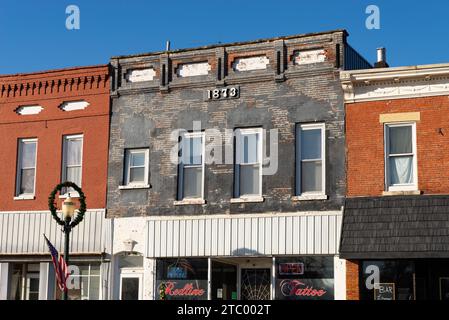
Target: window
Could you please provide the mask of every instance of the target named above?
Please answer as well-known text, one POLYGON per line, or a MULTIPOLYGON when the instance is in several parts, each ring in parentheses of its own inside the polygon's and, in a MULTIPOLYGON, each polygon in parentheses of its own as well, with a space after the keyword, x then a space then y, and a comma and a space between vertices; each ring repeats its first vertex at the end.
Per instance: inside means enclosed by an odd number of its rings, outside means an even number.
POLYGON ((35 190, 36 165, 37 143, 37 139, 20 139, 19 142, 18 160, 17 181, 16 196, 34 196, 35 190))
POLYGON ((208 260, 199 258, 195 259, 175 258, 177 259, 156 259, 156 289, 155 299, 161 299, 161 289, 162 283, 165 287, 165 300, 207 300, 208 294, 208 260), (186 288, 191 288, 187 290, 186 288))
POLYGON ((125 170, 125 174, 124 181, 126 186, 147 186, 149 182, 148 183, 149 167, 149 149, 127 149, 126 152, 125 162, 126 162, 125 170))
POLYGON ((236 129, 236 153, 235 176, 235 197, 237 198, 241 197, 262 196, 262 190, 262 128, 252 128, 248 129, 236 129))
POLYGON ((39 263, 35 264, 28 264, 12 263, 11 266, 10 282, 8 288, 8 300, 39 300, 39 279, 40 267, 39 263))
POLYGON ((182 133, 180 144, 181 151, 180 149, 181 162, 179 166, 178 187, 178 200, 187 199, 204 199, 204 142, 205 136, 204 132, 193 132, 191 133, 182 133))
POLYGON ((386 185, 387 191, 392 191, 417 190, 417 174, 416 151, 416 132, 414 123, 401 123, 397 124, 385 124, 385 165, 386 185))
POLYGON ((296 171, 296 191, 297 195, 325 195, 325 124, 298 124, 296 132, 296 148, 297 152, 296 171))
MULTIPOLYGON (((68 136, 64 136, 63 141, 63 153, 62 180, 63 182, 68 181, 74 182, 76 184, 81 188, 82 172, 82 159, 83 139, 83 135, 72 135, 68 136)), ((74 192, 72 188, 68 188, 67 190, 63 190, 63 193, 74 192)))
MULTIPOLYGON (((88 264, 81 264, 77 265, 79 272, 78 274, 71 274, 67 281, 68 289, 68 300, 100 300, 100 264, 92 263, 88 264)), ((56 284, 56 299, 60 299, 62 296, 62 292, 56 284)))

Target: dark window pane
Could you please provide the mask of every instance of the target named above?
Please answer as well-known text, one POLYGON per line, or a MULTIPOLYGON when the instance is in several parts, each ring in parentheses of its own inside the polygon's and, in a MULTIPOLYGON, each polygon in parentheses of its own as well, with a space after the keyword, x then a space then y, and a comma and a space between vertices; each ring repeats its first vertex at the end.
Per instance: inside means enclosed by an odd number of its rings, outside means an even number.
POLYGON ((259 165, 258 164, 254 165, 240 165, 240 195, 259 195, 260 192, 259 187, 260 186, 259 165))
POLYGON ((141 167, 137 168, 131 168, 130 171, 130 175, 129 182, 132 183, 140 182, 144 182, 145 168, 141 167))
POLYGON ((315 129, 311 130, 301 130, 301 157, 304 161, 304 159, 321 159, 321 129, 315 129))
POLYGON ((121 299, 124 300, 138 300, 139 298, 139 278, 122 278, 122 292, 121 299))
POLYGON ((257 134, 250 134, 248 135, 243 135, 243 156, 242 163, 257 163, 258 161, 258 143, 259 135, 257 134))
POLYGON ((301 167, 301 175, 302 179, 301 184, 301 192, 309 192, 322 191, 322 165, 321 161, 313 161, 311 162, 302 162, 301 167))
POLYGON ((201 191, 202 183, 202 167, 184 167, 184 177, 183 184, 184 198, 202 198, 202 189, 201 191))
POLYGON ((35 169, 23 169, 21 173, 21 181, 20 194, 33 194, 34 192, 34 177, 35 169))
POLYGON ((412 126, 404 126, 402 127, 389 127, 389 148, 390 146, 389 154, 395 154, 412 153, 412 126))
POLYGON ((144 166, 145 164, 145 153, 143 152, 141 153, 132 153, 131 156, 131 166, 135 167, 136 166, 144 166))

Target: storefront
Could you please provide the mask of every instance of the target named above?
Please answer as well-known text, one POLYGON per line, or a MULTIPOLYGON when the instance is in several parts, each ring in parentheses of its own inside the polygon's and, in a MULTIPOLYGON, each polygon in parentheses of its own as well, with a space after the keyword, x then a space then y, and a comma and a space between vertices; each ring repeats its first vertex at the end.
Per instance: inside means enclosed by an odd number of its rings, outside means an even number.
MULTIPOLYGON (((0 212, 0 237, 1 241, 0 246, 0 300, 49 300, 60 299, 62 294, 57 285, 51 257, 43 237, 44 233, 58 250, 63 253, 63 234, 58 226, 51 217, 49 212, 39 211, 35 212, 0 212)), ((110 274, 109 262, 111 226, 104 216, 104 210, 88 210, 83 221, 72 231, 70 247, 71 253, 69 270, 72 275, 68 278, 68 295, 70 300, 94 300, 109 299, 108 286, 110 274)))
MULTIPOLYGON (((146 220, 145 245, 141 247, 142 239, 135 239, 137 250, 145 250, 143 255, 147 264, 143 272, 154 281, 147 279, 144 292, 152 292, 148 299, 185 299, 204 300, 208 299, 245 300, 268 300, 272 299, 289 300, 322 300, 345 299, 345 262, 338 257, 338 246, 341 218, 341 212, 327 212, 318 214, 277 214, 182 217, 151 217, 146 220)), ((120 227, 114 231, 130 230, 127 235, 139 234, 131 231, 133 218, 116 219, 115 224, 122 224, 125 219, 128 228, 120 227)), ((140 230, 139 221, 135 220, 134 231, 140 230)))
POLYGON ((361 300, 367 300, 392 299, 397 300, 449 300, 449 260, 433 259, 420 259, 418 260, 366 260, 361 262, 360 278, 362 283, 361 290, 361 300), (375 281, 373 275, 377 271, 379 272, 378 287, 374 285, 375 281))
POLYGON ((216 300, 268 300, 272 299, 283 300, 333 300, 335 296, 334 275, 334 256, 295 256, 287 257, 283 256, 270 258, 223 258, 197 259, 193 258, 157 259, 156 299, 182 299, 205 300, 209 298, 216 300))
POLYGON ((448 246, 449 208, 449 196, 442 195, 436 196, 402 196, 359 198, 347 199, 344 215, 340 253, 353 267, 347 268, 348 272, 346 276, 354 286, 348 289, 348 293, 362 300, 449 300, 449 250, 448 246))

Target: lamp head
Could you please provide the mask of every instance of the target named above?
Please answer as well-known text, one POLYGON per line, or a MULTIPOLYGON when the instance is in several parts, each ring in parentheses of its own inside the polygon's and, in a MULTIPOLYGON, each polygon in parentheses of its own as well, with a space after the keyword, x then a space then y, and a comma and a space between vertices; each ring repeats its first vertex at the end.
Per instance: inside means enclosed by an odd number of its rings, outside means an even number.
POLYGON ((75 204, 70 196, 70 193, 69 193, 67 198, 63 201, 62 206, 62 210, 64 219, 70 219, 72 218, 74 214, 76 209, 75 204))

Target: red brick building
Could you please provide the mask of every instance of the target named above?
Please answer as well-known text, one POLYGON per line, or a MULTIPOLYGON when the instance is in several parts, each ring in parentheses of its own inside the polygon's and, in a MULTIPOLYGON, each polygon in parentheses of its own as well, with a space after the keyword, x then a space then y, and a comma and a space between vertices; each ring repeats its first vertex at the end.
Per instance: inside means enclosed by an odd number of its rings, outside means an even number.
POLYGON ((71 245, 74 261, 78 261, 79 268, 85 269, 94 289, 90 290, 83 288, 78 292, 72 291, 72 295, 88 296, 92 298, 101 298, 100 281, 92 275, 101 273, 100 259, 106 247, 103 235, 107 230, 105 215, 109 127, 109 66, 98 66, 66 69, 35 73, 0 76, 0 146, 3 151, 0 155, 0 227, 0 274, 3 284, 0 290, 0 298, 15 299, 51 299, 55 297, 54 275, 42 234, 45 233, 57 248, 62 251, 62 234, 48 212, 48 195, 58 183, 69 180, 81 186, 86 196, 88 211, 83 222, 74 231, 71 245))
POLYGON ((347 162, 347 197, 343 221, 340 254, 347 259, 347 299, 449 299, 449 206, 449 74, 449 64, 377 69, 342 72, 341 79, 345 94, 347 162))

